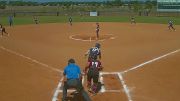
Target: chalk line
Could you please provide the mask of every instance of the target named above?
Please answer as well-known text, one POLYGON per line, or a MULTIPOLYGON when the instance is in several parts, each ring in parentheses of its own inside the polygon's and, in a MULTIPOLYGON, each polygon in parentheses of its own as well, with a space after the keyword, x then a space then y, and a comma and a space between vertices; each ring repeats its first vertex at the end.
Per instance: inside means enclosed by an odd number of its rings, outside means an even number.
POLYGON ((100 72, 101 75, 114 75, 120 73, 118 72, 100 72))
MULTIPOLYGON (((123 86, 124 91, 128 99, 128 101, 133 101, 131 95, 130 96, 130 91, 124 80, 123 75, 123 74, 133 70, 137 70, 136 69, 141 67, 145 65, 153 62, 168 56, 178 52, 180 51, 180 49, 177 50, 158 57, 148 61, 140 64, 124 71, 120 72, 100 72, 100 82, 103 83, 103 79, 102 75, 118 75, 119 78, 121 83, 123 86)), ((58 99, 58 95, 61 91, 62 94, 62 90, 60 90, 61 84, 62 86, 62 81, 60 81, 53 97, 53 100, 51 101, 57 101, 58 99)), ((109 92, 122 92, 122 90, 106 90, 104 85, 102 85, 102 87, 100 91, 100 93, 109 92)), ((73 92, 76 90, 68 90, 68 92, 73 92)), ((84 79, 83 82, 84 84, 84 79)))
POLYGON ((62 73, 62 71, 58 69, 57 69, 54 67, 48 65, 44 63, 43 63, 31 58, 24 55, 11 50, 6 48, 2 46, 0 48, 5 51, 10 53, 21 57, 25 59, 30 60, 30 61, 40 65, 47 68, 52 70, 58 72, 62 73))
MULTIPOLYGON (((102 84, 104 84, 102 75, 104 74, 100 73, 99 72, 100 80, 100 81, 102 84)), ((102 85, 101 88, 100 92, 105 92, 106 90, 104 86, 104 85, 102 85)))
POLYGON ((159 60, 168 56, 176 53, 180 51, 180 49, 173 51, 169 53, 163 55, 153 59, 145 62, 133 67, 122 72, 120 73, 126 73, 133 70, 137 69, 145 65, 153 62, 159 60))
POLYGON ((119 78, 123 86, 123 87, 128 99, 128 101, 133 101, 131 95, 130 97, 130 92, 126 84, 125 83, 125 82, 121 73, 118 73, 119 78))
MULTIPOLYGON (((124 92, 124 90, 105 90, 105 92, 114 93, 124 92)), ((67 92, 71 93, 77 91, 75 89, 73 90, 74 89, 70 90, 68 88, 67 92)), ((64 91, 62 90, 57 90, 57 92, 62 93, 64 91)), ((103 92, 99 91, 101 92, 98 93, 105 93, 103 92)))
POLYGON ((59 90, 62 84, 62 82, 63 78, 62 77, 57 87, 53 96, 52 101, 57 101, 58 99, 59 90))
MULTIPOLYGON (((92 40, 92 39, 91 35, 88 41, 88 38, 87 40, 75 38, 73 37, 77 35, 71 35, 70 37, 69 35, 69 39, 72 39, 78 41, 83 41, 90 42, 95 41, 97 40, 92 40)), ((111 37, 108 39, 101 39, 97 41, 103 41, 111 39, 115 39, 117 37, 111 37)), ((107 35, 114 35, 112 34, 104 34, 107 35)), ((76 34, 78 35, 80 34, 76 34)))
MULTIPOLYGON (((63 80, 62 78, 59 82, 58 86, 57 87, 53 96, 52 101, 56 101, 60 99, 58 99, 58 94, 63 92, 62 88, 61 90, 62 84, 62 80, 63 80)), ((123 92, 123 90, 111 90, 105 89, 105 86, 103 85, 101 87, 100 93, 108 92, 111 93, 116 93, 123 92)), ((100 72, 100 82, 103 84, 104 82, 103 83, 103 79, 102 75, 106 75, 110 74, 111 76, 111 74, 116 75, 118 75, 119 72, 100 72)), ((67 92, 71 93, 77 91, 73 89, 68 89, 67 92)), ((85 77, 83 75, 82 84, 84 84, 85 77)))
POLYGON ((168 56, 176 53, 180 51, 180 49, 173 51, 158 57, 151 60, 145 62, 133 67, 122 72, 119 72, 118 75, 122 84, 126 94, 128 98, 128 101, 133 101, 131 96, 130 95, 130 91, 124 80, 122 75, 125 73, 129 72, 130 71, 135 70, 144 66, 145 65, 153 62, 159 60, 168 56))

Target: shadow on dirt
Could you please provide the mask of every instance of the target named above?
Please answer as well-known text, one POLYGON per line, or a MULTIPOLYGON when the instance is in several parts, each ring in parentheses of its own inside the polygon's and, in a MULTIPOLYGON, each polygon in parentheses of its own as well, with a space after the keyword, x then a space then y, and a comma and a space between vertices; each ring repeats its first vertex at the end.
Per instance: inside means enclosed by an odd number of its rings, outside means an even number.
MULTIPOLYGON (((70 96, 69 95, 66 99, 66 101, 85 101, 81 93, 80 93, 76 91, 75 91, 71 93, 70 96)), ((98 82, 97 92, 98 92, 102 89, 100 88, 105 84, 101 84, 101 82, 98 82)), ((90 97, 91 92, 89 95, 90 97)))

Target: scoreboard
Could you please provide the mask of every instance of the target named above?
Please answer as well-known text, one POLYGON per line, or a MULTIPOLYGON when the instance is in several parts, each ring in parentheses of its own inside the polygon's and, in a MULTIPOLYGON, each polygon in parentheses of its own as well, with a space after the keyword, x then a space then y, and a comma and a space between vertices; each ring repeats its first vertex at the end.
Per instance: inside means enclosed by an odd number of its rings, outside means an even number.
POLYGON ((157 11, 162 12, 180 12, 180 0, 157 0, 157 11))

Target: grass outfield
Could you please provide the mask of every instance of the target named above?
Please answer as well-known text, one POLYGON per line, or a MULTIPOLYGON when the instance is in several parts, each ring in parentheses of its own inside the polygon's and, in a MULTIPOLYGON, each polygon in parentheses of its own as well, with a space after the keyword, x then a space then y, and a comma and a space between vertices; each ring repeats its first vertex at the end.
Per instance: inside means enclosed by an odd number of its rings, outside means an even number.
MULTIPOLYGON (((78 16, 73 16, 72 18, 74 23, 75 22, 128 22, 130 21, 130 17, 122 16, 100 16, 96 17, 82 16, 83 17, 78 16)), ((173 20, 175 25, 180 25, 180 18, 176 17, 145 17, 139 16, 135 18, 137 23, 154 23, 167 24, 168 20, 172 19, 173 20)), ((40 23, 63 23, 68 22, 68 17, 66 16, 39 16, 39 19, 40 23)), ((34 24, 33 17, 15 17, 14 20, 14 25, 33 24, 34 24)), ((4 25, 8 25, 8 18, 6 17, 0 17, 0 23, 4 25)))

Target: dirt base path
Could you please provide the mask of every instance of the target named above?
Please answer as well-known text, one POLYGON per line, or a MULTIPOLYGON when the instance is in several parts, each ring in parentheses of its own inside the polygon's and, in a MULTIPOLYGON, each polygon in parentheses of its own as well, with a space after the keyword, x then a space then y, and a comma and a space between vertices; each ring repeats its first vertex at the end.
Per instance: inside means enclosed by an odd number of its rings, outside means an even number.
MULTIPOLYGON (((105 68, 103 72, 111 73, 113 72, 117 72, 117 74, 103 76, 106 90, 104 93, 100 93, 95 96, 92 96, 93 101, 126 101, 130 100, 137 101, 178 101, 179 88, 180 82, 179 77, 180 75, 178 67, 180 67, 179 61, 180 57, 180 26, 175 26, 176 31, 168 31, 167 25, 159 24, 140 24, 132 25, 128 23, 100 23, 100 37, 102 38, 99 42, 102 46, 102 63, 105 68), (146 64, 146 62, 177 50, 178 51, 146 64), (145 64, 135 69, 131 70, 130 69, 140 64, 145 64), (119 92, 108 92, 108 90, 115 90, 119 90, 119 92), (118 73, 128 70, 126 72, 118 76, 118 73), (120 80, 119 76, 123 76, 120 80)), ((9 27, 5 30, 10 33, 10 37, 4 36, 0 38, 0 87, 0 101, 50 101, 53 97, 62 74, 61 72, 66 65, 69 58, 75 58, 77 64, 84 68, 87 59, 84 58, 84 53, 98 41, 95 39, 95 23, 73 23, 73 26, 70 26, 66 23, 55 23, 53 24, 25 25, 9 27), (80 37, 77 41, 76 39, 80 37)), ((60 99, 62 93, 59 92, 57 98, 60 99)))

